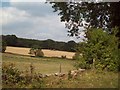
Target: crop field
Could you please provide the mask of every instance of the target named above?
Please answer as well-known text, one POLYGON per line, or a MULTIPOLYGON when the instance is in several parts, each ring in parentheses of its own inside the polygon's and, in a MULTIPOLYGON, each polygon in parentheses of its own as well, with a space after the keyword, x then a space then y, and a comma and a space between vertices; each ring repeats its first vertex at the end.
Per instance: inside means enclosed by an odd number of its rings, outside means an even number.
MULTIPOLYGON (((72 57, 73 57, 75 53, 74 52, 70 52, 62 51, 52 50, 42 49, 42 50, 44 54, 44 56, 49 57, 57 57, 66 56, 66 58, 72 59, 72 57)), ((31 55, 29 54, 28 54, 30 49, 31 48, 26 48, 16 47, 12 47, 8 46, 6 50, 6 52, 17 54, 26 55, 31 55)))

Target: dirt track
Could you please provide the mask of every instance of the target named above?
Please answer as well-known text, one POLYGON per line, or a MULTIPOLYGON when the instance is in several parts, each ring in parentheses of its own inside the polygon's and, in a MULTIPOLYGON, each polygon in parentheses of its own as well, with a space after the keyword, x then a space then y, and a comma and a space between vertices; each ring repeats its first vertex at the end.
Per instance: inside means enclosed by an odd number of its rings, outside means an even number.
MULTIPOLYGON (((73 57, 75 53, 71 52, 62 51, 52 50, 42 49, 42 50, 44 54, 44 56, 49 57, 58 57, 65 56, 70 59, 72 59, 72 57, 73 57)), ((17 54, 26 55, 31 55, 29 54, 28 54, 30 49, 31 48, 26 48, 16 47, 12 47, 8 46, 6 50, 6 52, 17 54)))

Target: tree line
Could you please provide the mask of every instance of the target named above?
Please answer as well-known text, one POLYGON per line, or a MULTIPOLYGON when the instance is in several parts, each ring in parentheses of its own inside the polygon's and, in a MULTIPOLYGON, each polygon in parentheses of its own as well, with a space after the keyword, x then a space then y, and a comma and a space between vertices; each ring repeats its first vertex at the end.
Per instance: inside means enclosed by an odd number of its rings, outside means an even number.
POLYGON ((50 39, 44 40, 37 40, 33 39, 19 38, 15 35, 1 35, 0 37, 2 37, 3 43, 4 41, 7 45, 8 46, 20 47, 33 48, 39 48, 43 49, 58 50, 67 51, 74 52, 75 50, 75 48, 77 44, 75 41, 61 42, 55 41, 50 39))

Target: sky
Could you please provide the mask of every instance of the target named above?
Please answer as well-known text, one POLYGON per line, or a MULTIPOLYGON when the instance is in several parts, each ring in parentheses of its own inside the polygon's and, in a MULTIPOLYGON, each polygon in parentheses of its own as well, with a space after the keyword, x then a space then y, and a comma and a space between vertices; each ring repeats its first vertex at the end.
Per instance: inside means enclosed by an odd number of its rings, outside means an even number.
MULTIPOLYGON (((58 16, 58 13, 53 12, 54 10, 49 3, 45 4, 45 2, 12 2, 7 0, 7 2, 2 2, 0 6, 0 25, 2 28, 2 33, 0 34, 7 35, 11 35, 13 34, 17 36, 17 37, 24 38, 34 39, 41 40, 51 39, 57 41, 62 41, 67 42, 71 40, 73 40, 77 42, 79 42, 83 39, 78 39, 75 37, 71 37, 67 36, 68 33, 66 28, 64 22, 60 22, 60 16, 58 16)), ((85 33, 81 33, 81 38, 83 38, 84 34, 85 33)))

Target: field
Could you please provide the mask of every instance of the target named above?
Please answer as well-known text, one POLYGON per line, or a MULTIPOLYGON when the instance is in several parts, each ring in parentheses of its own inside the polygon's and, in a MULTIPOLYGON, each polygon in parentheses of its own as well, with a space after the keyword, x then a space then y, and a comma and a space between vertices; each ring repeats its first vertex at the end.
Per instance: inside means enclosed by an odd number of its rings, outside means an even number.
MULTIPOLYGON (((18 83, 13 83, 7 84, 3 83, 3 88, 8 87, 8 88, 12 86, 14 88, 26 87, 27 88, 40 88, 38 87, 47 88, 117 88, 118 86, 118 73, 110 72, 101 72, 89 70, 86 70, 86 71, 77 76, 77 78, 68 80, 68 76, 67 76, 63 79, 58 78, 60 77, 52 76, 48 77, 43 79, 43 83, 42 84, 38 82, 34 81, 30 81, 29 84, 24 84, 23 80, 18 83), (20 84, 21 83, 23 84, 20 84)), ((25 73, 27 69, 27 71, 30 72, 30 64, 32 63, 35 69, 34 68, 34 72, 38 73, 47 74, 52 74, 58 72, 59 72, 60 63, 62 66, 62 73, 66 73, 67 74, 69 70, 71 70, 76 69, 73 66, 75 62, 74 60, 61 59, 57 58, 45 58, 47 57, 39 58, 33 57, 20 55, 16 55, 7 53, 3 53, 2 55, 2 59, 3 65, 10 64, 10 63, 14 63, 16 68, 24 73, 25 73)), ((11 82, 11 79, 10 80, 11 82)))
MULTIPOLYGON (((31 63, 34 68, 34 73, 36 73, 39 75, 38 73, 45 74, 51 74, 58 73, 60 70, 60 63, 61 65, 61 72, 64 73, 65 73, 65 77, 54 76, 50 76, 46 78, 43 78, 41 83, 41 78, 37 78, 36 76, 31 77, 32 79, 28 80, 29 76, 27 77, 25 77, 20 81, 16 83, 15 82, 17 79, 10 76, 8 76, 8 81, 7 81, 4 80, 2 84, 4 89, 5 88, 9 87, 16 88, 22 88, 20 87, 29 88, 118 88, 118 73, 116 72, 99 71, 93 70, 86 70, 78 75, 74 78, 68 79, 69 78, 68 71, 71 70, 75 70, 74 64, 76 61, 74 60, 58 58, 60 55, 56 57, 55 55, 59 54, 54 52, 62 52, 64 51, 55 51, 49 50, 54 54, 51 58, 51 54, 48 50, 49 54, 48 53, 49 57, 30 57, 29 53, 28 55, 29 48, 8 47, 7 48, 7 49, 6 53, 3 53, 2 56, 2 64, 3 66, 8 64, 13 63, 17 69, 25 75, 27 75, 26 72, 29 72, 30 74, 30 64, 31 66, 31 63), (13 80, 10 79, 13 78, 13 80), (7 82, 7 84, 5 83, 7 82), (36 81, 37 80, 39 81, 36 81)), ((45 55, 47 56, 47 50, 45 55)), ((44 50, 43 50, 44 52, 46 51, 44 50)), ((69 53, 71 52, 66 52, 69 53)), ((8 68, 10 68, 9 66, 8 68)))
MULTIPOLYGON (((42 50, 44 54, 44 56, 49 57, 57 57, 66 56, 66 58, 72 59, 72 57, 73 57, 75 53, 71 52, 62 51, 52 50, 42 49, 42 50)), ((29 54, 28 54, 30 49, 31 48, 26 48, 16 47, 12 47, 8 46, 6 50, 6 52, 17 54, 24 55, 31 55, 29 54)))
POLYGON ((54 58, 41 58, 26 56, 17 55, 5 53, 5 54, 2 55, 3 63, 5 62, 6 63, 14 63, 18 69, 24 71, 28 70, 31 64, 32 63, 34 67, 36 72, 47 74, 48 73, 55 73, 59 72, 59 71, 60 63, 62 68, 62 72, 64 72, 64 73, 69 71, 70 70, 74 69, 73 65, 75 61, 71 60, 64 59, 54 58), (22 64, 22 68, 21 66, 22 64))

